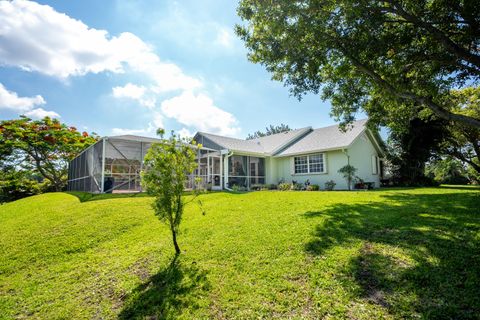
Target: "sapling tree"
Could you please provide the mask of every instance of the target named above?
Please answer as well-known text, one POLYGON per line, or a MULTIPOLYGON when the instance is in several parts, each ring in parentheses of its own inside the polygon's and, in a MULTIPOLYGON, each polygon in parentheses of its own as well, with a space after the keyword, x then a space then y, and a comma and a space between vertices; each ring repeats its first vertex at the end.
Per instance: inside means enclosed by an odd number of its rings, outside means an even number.
POLYGON ((180 224, 182 220, 185 205, 195 199, 201 192, 199 188, 195 188, 192 197, 187 201, 184 196, 185 186, 187 180, 197 166, 197 162, 195 160, 196 152, 200 146, 193 141, 187 141, 176 136, 173 132, 170 138, 164 138, 164 130, 160 129, 156 132, 161 138, 161 142, 152 144, 144 159, 145 168, 142 172, 142 184, 146 188, 147 192, 155 197, 152 205, 156 215, 160 221, 164 222, 169 226, 172 236, 173 244, 177 255, 181 253, 177 240, 180 224))
POLYGON ((355 174, 357 170, 355 167, 349 164, 344 166, 338 170, 338 173, 341 173, 343 176, 347 181, 348 186, 348 190, 351 190, 351 183, 355 176, 355 174))

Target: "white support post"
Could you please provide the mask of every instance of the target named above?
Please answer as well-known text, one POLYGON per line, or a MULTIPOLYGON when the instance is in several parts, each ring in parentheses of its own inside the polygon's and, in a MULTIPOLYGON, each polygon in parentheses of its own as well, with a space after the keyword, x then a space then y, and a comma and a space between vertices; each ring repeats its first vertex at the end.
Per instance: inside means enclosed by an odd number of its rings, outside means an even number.
POLYGON ((105 152, 106 138, 102 138, 102 160, 101 183, 101 193, 104 193, 105 173, 105 152))
POLYGON ((225 189, 229 189, 228 182, 228 162, 229 156, 228 151, 225 155, 224 153, 224 167, 223 165, 224 173, 224 187, 225 189))
POLYGON ((223 171, 223 157, 221 153, 220 156, 220 173, 219 171, 220 175, 220 189, 223 189, 223 185, 222 180, 223 174, 222 169, 223 171))
POLYGON ((210 160, 210 155, 207 150, 207 173, 206 184, 208 188, 209 181, 210 183, 211 174, 211 170, 210 165, 211 167, 210 160))

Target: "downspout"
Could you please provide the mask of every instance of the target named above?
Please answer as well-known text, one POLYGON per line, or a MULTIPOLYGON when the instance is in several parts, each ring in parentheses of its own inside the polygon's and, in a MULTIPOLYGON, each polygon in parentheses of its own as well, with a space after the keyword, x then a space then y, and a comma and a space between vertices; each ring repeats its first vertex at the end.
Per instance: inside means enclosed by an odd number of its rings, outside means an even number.
POLYGON ((348 160, 350 160, 350 156, 348 154, 348 149, 342 149, 342 152, 346 155, 347 159, 347 165, 350 165, 350 161, 348 160))

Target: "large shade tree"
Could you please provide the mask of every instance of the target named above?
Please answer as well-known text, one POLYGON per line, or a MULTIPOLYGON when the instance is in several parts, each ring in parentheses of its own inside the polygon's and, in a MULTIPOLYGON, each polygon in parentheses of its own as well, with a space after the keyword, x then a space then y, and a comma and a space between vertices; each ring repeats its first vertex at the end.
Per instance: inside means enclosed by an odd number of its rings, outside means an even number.
POLYGON ((448 104, 452 89, 479 82, 480 74, 480 7, 477 0, 450 1, 446 0, 297 0, 266 1, 262 0, 241 0, 238 11, 245 24, 236 28, 237 33, 245 42, 251 61, 263 64, 273 75, 273 79, 284 82, 299 99, 306 92, 321 93, 324 99, 330 99, 333 107, 332 114, 345 122, 351 121, 356 111, 364 109, 373 121, 382 124, 393 123, 398 116, 406 114, 410 117, 426 111, 442 119, 474 128, 480 128, 479 117, 455 111, 448 104))
POLYGON ((91 135, 86 132, 80 132, 74 127, 61 123, 59 120, 46 117, 40 120, 33 120, 23 116, 18 119, 0 121, 0 164, 3 170, 12 169, 17 171, 26 170, 37 173, 50 182, 55 191, 60 191, 65 186, 67 179, 68 162, 86 147, 92 144, 96 141, 96 134, 91 135))
MULTIPOLYGON (((448 132, 448 136, 441 145, 440 154, 452 156, 463 162, 468 164, 475 171, 480 174, 480 129, 464 125, 454 125, 448 124, 446 128, 448 132)), ((452 91, 451 102, 452 109, 456 112, 471 116, 480 118, 480 87, 468 87, 463 89, 452 91)))

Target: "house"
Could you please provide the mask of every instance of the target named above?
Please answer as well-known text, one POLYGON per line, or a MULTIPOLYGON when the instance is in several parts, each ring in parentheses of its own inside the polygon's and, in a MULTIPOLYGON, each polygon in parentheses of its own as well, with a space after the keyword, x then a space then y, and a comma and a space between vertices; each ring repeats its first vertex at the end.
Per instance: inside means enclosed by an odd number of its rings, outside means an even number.
MULTIPOLYGON (((250 140, 237 139, 203 132, 198 132, 193 139, 202 145, 197 155, 198 166, 188 182, 186 187, 193 187, 194 178, 200 177, 203 184, 215 190, 230 189, 236 186, 248 188, 260 184, 277 184, 281 182, 293 182, 304 183, 308 180, 312 184, 318 184, 322 189, 327 181, 332 180, 336 183, 336 189, 348 189, 347 183, 338 170, 349 163, 359 170, 355 174, 366 182, 372 182, 375 187, 379 187, 383 170, 382 159, 384 155, 383 144, 377 132, 372 131, 366 127, 367 120, 354 121, 352 128, 343 133, 337 125, 315 129, 308 127, 250 140)), ((150 145, 159 139, 125 135, 126 136, 105 137, 70 162, 68 189, 81 191, 98 192, 141 191, 140 176, 144 156, 150 145)))
POLYGON ((282 181, 304 183, 308 180, 312 184, 319 184, 322 189, 327 181, 332 180, 336 183, 336 189, 348 189, 347 183, 338 170, 349 163, 359 170, 355 174, 366 182, 372 182, 375 187, 379 187, 383 169, 382 158, 384 154, 383 144, 377 132, 372 131, 366 127, 367 120, 360 120, 354 122, 350 130, 342 132, 337 125, 315 129, 308 127, 250 140, 244 140, 216 135, 203 132, 198 132, 193 139, 214 152, 207 152, 204 157, 200 158, 199 167, 195 174, 210 181, 213 189, 230 189, 235 185, 249 188, 255 184, 277 184, 282 181))

